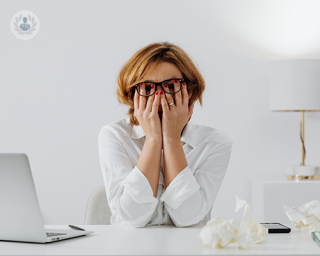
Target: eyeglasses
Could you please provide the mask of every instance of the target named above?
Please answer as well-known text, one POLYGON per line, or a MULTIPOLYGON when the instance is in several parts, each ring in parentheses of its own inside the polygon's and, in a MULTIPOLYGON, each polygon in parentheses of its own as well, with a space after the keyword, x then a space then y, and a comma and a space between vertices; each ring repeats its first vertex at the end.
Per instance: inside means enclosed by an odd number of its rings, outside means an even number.
POLYGON ((156 91, 156 87, 161 86, 163 91, 166 93, 173 94, 178 92, 181 90, 181 86, 185 79, 177 78, 173 78, 171 79, 165 80, 159 83, 149 82, 140 83, 133 86, 137 91, 140 96, 145 96, 147 97, 153 95, 156 91))

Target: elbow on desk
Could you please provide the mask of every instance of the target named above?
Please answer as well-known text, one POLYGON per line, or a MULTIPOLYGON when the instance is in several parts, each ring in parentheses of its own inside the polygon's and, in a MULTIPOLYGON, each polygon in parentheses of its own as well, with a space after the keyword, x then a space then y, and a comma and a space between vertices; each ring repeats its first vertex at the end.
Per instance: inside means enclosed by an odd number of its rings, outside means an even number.
POLYGON ((197 220, 187 221, 182 222, 177 220, 172 219, 173 223, 174 221, 175 226, 179 228, 183 228, 191 226, 197 224, 201 221, 201 219, 197 220))
MULTIPOLYGON (((183 228, 191 226, 199 223, 201 221, 199 220, 197 221, 181 222, 173 220, 174 223, 176 227, 181 228, 183 228)), ((146 220, 141 222, 133 221, 126 221, 127 223, 136 228, 143 228, 148 224, 149 220, 149 219, 146 220)))
POLYGON ((140 216, 136 218, 132 218, 132 216, 124 215, 121 216, 121 213, 120 215, 122 220, 126 223, 134 227, 138 228, 142 228, 146 226, 152 217, 153 213, 147 213, 145 214, 140 216))
POLYGON ((181 228, 186 227, 197 224, 199 224, 201 220, 205 217, 206 213, 207 204, 203 197, 200 194, 200 192, 197 192, 188 199, 189 200, 191 199, 197 203, 193 203, 189 201, 188 203, 181 204, 178 209, 167 208, 167 210, 172 220, 176 226, 181 228), (202 200, 198 200, 199 194, 201 199, 202 200))
POLYGON ((150 221, 155 210, 157 205, 157 202, 149 203, 145 203, 137 204, 136 202, 129 193, 123 193, 123 194, 117 202, 117 206, 118 216, 122 221, 134 227, 145 227, 149 221, 150 221))
MULTIPOLYGON (((139 218, 140 219, 123 219, 123 221, 135 228, 144 228, 149 222, 152 216, 151 214, 147 219, 143 219, 139 218)), ((202 219, 198 218, 195 220, 185 220, 181 221, 171 217, 172 220, 176 227, 181 228, 183 228, 191 226, 199 223, 202 219)))
POLYGON ((178 229, 179 228, 184 228, 197 224, 201 221, 201 218, 200 217, 192 220, 183 220, 183 221, 176 219, 178 218, 173 218, 171 215, 171 219, 178 229))

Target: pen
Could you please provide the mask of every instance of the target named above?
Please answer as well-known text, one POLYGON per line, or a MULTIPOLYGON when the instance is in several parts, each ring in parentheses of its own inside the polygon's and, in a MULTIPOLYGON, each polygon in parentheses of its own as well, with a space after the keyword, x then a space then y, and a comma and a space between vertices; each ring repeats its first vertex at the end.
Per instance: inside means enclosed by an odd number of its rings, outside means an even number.
POLYGON ((85 231, 85 230, 79 227, 72 225, 67 225, 71 228, 77 230, 85 231))
POLYGON ((318 231, 314 232, 311 232, 311 235, 315 242, 320 246, 320 232, 318 231))

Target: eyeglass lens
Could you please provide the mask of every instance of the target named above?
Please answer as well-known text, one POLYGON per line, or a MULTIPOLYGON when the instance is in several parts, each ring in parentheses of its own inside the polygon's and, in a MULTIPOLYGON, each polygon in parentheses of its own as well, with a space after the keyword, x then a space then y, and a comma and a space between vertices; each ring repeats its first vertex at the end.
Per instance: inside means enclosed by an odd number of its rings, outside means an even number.
MULTIPOLYGON (((145 82, 147 83, 142 83, 142 85, 139 84, 137 88, 140 94, 140 95, 147 96, 148 96, 154 93, 155 89, 156 89, 154 84, 150 82, 145 82), (153 84, 153 89, 152 87, 153 84)), ((174 78, 173 80, 167 81, 162 84, 163 90, 169 93, 175 93, 179 91, 181 86, 181 82, 179 80, 175 88, 174 83, 174 78)))

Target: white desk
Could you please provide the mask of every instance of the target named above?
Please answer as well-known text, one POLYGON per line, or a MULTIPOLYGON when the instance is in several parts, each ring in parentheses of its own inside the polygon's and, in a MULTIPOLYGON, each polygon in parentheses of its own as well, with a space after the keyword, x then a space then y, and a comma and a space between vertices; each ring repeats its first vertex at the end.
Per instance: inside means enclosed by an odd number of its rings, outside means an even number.
MULTIPOLYGON (((148 226, 144 228, 136 228, 128 226, 119 226, 103 225, 99 226, 89 225, 78 225, 86 230, 92 230, 96 232, 86 236, 45 244, 22 243, 16 242, 0 242, 0 255, 194 255, 209 254, 232 255, 236 254, 243 255, 320 255, 320 247, 314 242, 309 233, 300 233, 293 231, 288 234, 268 234, 267 238, 262 244, 255 244, 248 249, 244 250, 238 249, 236 244, 231 244, 224 249, 213 249, 203 246, 199 235, 201 227, 178 228, 171 226, 148 226)), ((46 225, 46 228, 58 228, 67 229, 67 226, 60 226, 46 225)))

